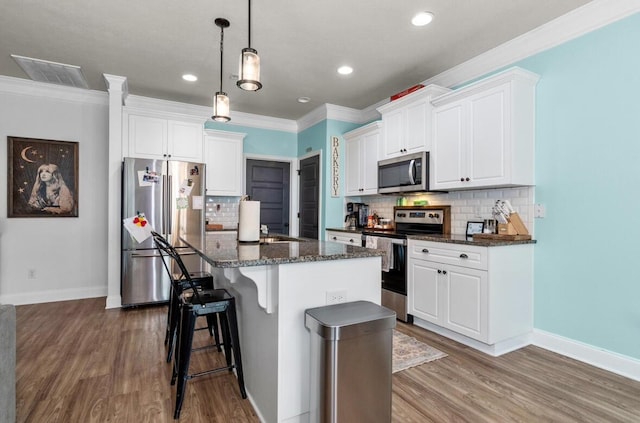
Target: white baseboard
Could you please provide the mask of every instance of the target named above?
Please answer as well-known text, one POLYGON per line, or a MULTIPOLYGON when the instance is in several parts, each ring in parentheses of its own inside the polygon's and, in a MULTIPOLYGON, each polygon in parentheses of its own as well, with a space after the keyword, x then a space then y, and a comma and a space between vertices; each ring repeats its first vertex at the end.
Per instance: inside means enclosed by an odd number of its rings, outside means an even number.
POLYGON ((103 297, 107 295, 107 286, 92 287, 68 289, 61 289, 5 295, 0 296, 0 303, 20 305, 46 303, 51 302, 65 301, 99 297, 103 297))
POLYGON ((531 344, 531 335, 527 334, 509 339, 492 345, 489 345, 439 326, 418 318, 414 317, 414 325, 431 331, 460 343, 468 346, 492 356, 497 357, 531 344))
POLYGON ((586 344, 551 333, 535 329, 533 335, 532 344, 608 371, 640 382, 640 360, 609 351, 586 344))
POLYGON ((119 295, 114 295, 112 296, 107 296, 105 309, 121 308, 122 307, 121 296, 119 295))
POLYGON ((551 333, 536 329, 529 335, 518 337, 493 345, 488 345, 425 321, 414 317, 414 325, 426 329, 473 348, 492 356, 499 356, 531 344, 619 375, 635 380, 640 382, 640 360, 586 344, 551 333))

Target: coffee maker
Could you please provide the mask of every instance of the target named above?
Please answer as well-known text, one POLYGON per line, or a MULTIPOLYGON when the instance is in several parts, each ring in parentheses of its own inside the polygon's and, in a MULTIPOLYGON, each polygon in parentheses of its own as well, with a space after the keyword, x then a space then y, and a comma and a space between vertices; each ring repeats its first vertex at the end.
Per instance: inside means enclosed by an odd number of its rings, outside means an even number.
POLYGON ((353 229, 363 228, 367 226, 368 212, 369 209, 367 204, 361 203, 347 202, 347 214, 345 218, 346 223, 348 228, 353 229))

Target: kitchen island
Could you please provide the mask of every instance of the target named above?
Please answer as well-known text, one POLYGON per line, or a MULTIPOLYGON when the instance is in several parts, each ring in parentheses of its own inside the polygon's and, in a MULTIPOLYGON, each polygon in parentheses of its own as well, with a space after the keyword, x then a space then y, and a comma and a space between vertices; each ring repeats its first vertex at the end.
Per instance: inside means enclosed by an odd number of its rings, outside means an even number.
POLYGON ((364 300, 379 304, 381 299, 380 279, 381 269, 381 251, 329 242, 301 239, 297 241, 248 244, 238 243, 234 237, 216 233, 210 233, 204 236, 183 236, 182 240, 189 245, 207 262, 214 277, 216 288, 225 288, 236 297, 245 383, 248 396, 261 420, 265 422, 309 422, 310 352, 310 334, 304 325, 304 314, 306 309, 325 305, 329 302, 364 300))

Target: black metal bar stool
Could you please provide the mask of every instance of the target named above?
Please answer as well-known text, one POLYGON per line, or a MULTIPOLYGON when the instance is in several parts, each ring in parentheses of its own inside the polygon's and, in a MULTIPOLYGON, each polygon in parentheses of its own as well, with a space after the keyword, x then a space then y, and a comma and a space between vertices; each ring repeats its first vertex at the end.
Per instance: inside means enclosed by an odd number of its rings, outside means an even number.
MULTIPOLYGON (((171 362, 172 357, 176 342, 176 336, 179 320, 179 298, 183 291, 190 288, 188 282, 182 277, 182 273, 174 275, 165 261, 163 260, 164 265, 172 280, 177 284, 179 289, 174 289, 172 284, 168 309, 166 333, 164 342, 167 347, 167 351, 166 362, 171 362)), ((197 288, 204 289, 214 289, 214 283, 213 276, 206 272, 190 272, 189 274, 193 283, 197 288)), ((221 351, 221 342, 218 327, 218 320, 215 315, 206 316, 207 320, 207 327, 197 329, 208 329, 215 342, 218 351, 221 351)))
MULTIPOLYGON (((182 273, 182 277, 189 289, 183 289, 178 297, 180 315, 177 333, 177 340, 176 357, 173 368, 172 385, 177 381, 176 400, 174 419, 179 418, 184 398, 187 381, 192 378, 226 370, 231 371, 235 368, 239 387, 242 398, 247 398, 244 382, 236 313, 235 298, 223 289, 199 289, 194 284, 185 266, 176 250, 159 234, 152 232, 156 244, 162 255, 163 251, 176 262, 182 273), (191 356, 193 339, 196 319, 201 316, 215 317, 219 315, 226 361, 226 366, 193 374, 188 373, 191 356)), ((180 285, 171 278, 173 288, 176 292, 180 292, 180 285)))

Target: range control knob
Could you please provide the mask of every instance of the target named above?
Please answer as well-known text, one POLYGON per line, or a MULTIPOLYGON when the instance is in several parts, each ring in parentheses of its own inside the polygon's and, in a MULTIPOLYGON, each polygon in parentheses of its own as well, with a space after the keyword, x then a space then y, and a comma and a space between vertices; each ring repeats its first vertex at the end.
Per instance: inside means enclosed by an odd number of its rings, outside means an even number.
POLYGON ((437 213, 435 213, 434 216, 435 218, 439 218, 439 214, 437 213))

